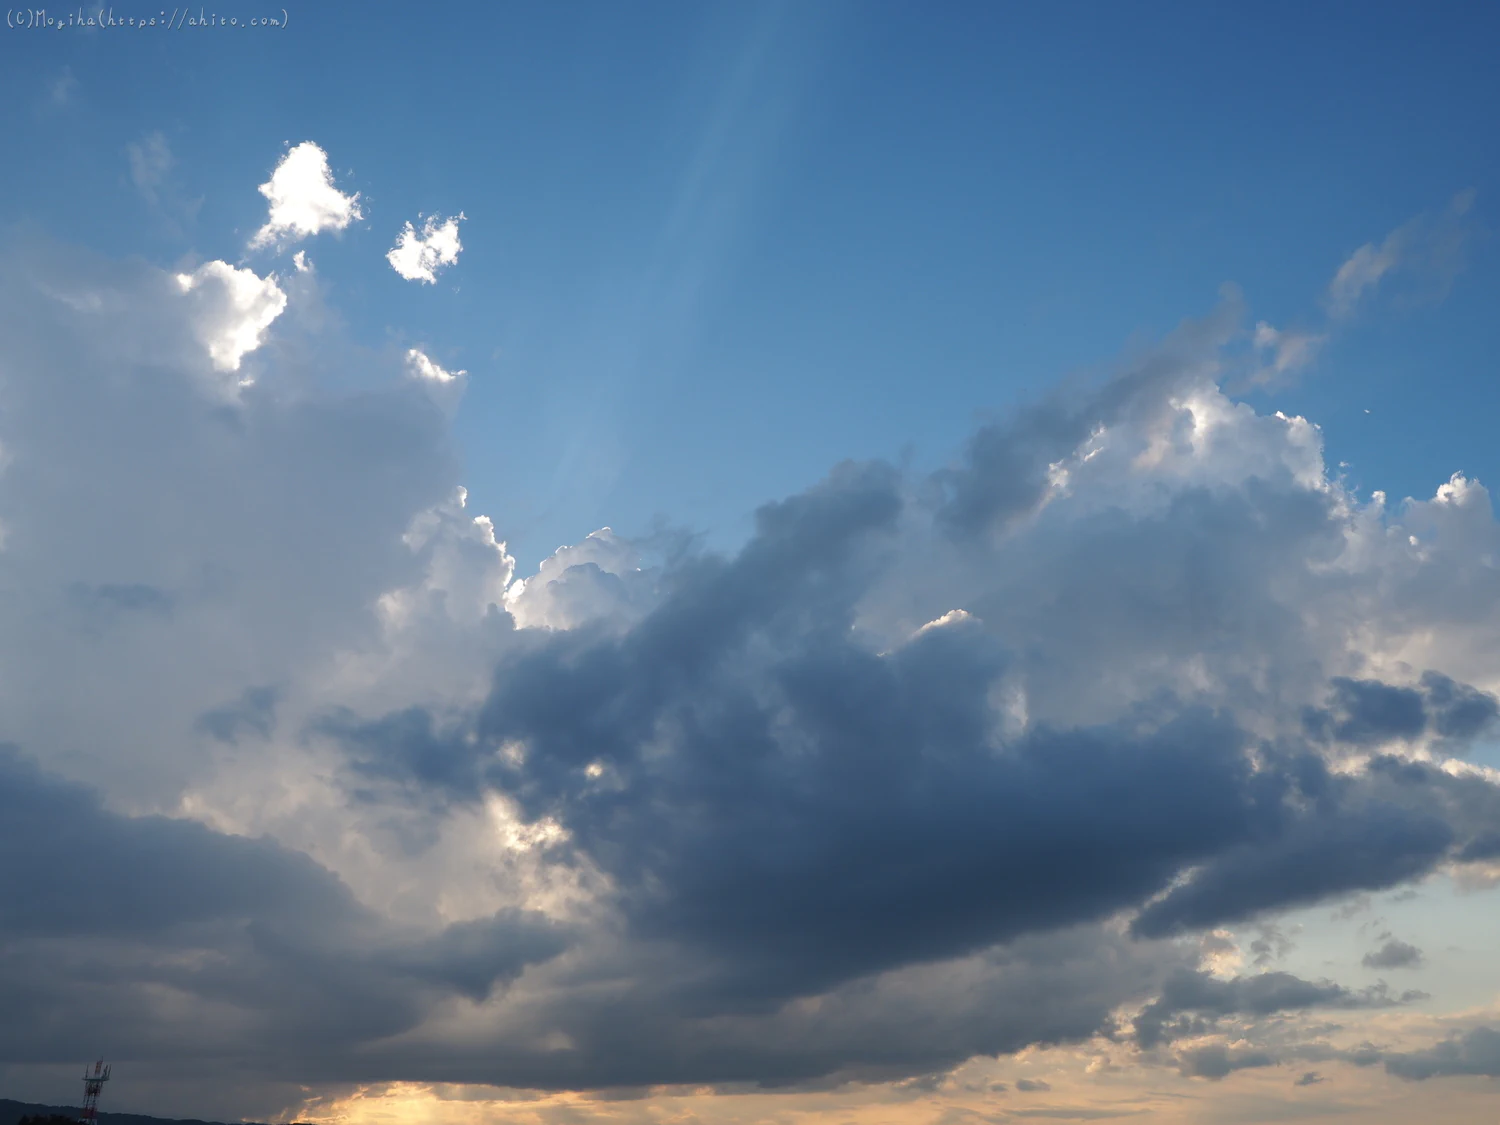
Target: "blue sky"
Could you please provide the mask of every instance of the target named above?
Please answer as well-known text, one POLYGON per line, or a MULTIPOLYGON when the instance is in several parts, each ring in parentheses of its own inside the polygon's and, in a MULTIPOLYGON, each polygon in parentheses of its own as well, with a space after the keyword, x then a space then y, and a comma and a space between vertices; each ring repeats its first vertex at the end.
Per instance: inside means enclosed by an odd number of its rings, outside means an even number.
POLYGON ((211 26, 129 27, 167 10, 46 11, 63 29, 0 28, 0 1013, 0 1094, 60 1103, 73 1095, 76 1058, 110 1055, 118 1109, 274 1121, 936 1125, 1140 1115, 1154 1123, 1469 1120, 1492 1116, 1499 1065, 1500 533, 1493 506, 1500 282, 1494 6, 679 3, 263 8, 203 7, 211 26))
MULTIPOLYGON (((1225 281, 1242 287, 1252 320, 1315 323, 1326 278, 1354 249, 1474 188, 1476 227, 1486 230, 1498 172, 1486 125, 1500 91, 1488 54, 1496 17, 1483 5, 1431 13, 1400 5, 1261 6, 1235 11, 1163 5, 1142 13, 1100 5, 965 5, 937 18, 914 5, 648 5, 294 11, 285 30, 14 33, 3 40, 12 152, 0 188, 9 219, 168 263, 186 254, 241 258, 241 235, 261 222, 260 184, 287 141, 318 140, 344 187, 365 199, 365 221, 310 250, 355 338, 421 341, 473 375, 458 424, 472 496, 505 521, 519 558, 530 563, 603 522, 639 533, 656 515, 736 543, 755 505, 808 482, 840 457, 913 454, 925 466, 951 458, 976 415, 1108 364, 1129 341, 1154 337, 1212 306, 1225 281), (466 213, 463 262, 422 292, 375 267, 401 224, 418 213, 466 213), (163 198, 154 206, 131 189, 125 146, 160 131, 174 157, 163 198)), ((1443 300, 1387 301, 1342 330, 1305 378, 1255 401, 1313 417, 1363 487, 1419 496, 1456 470, 1494 477, 1483 410, 1451 411, 1452 398, 1490 394, 1497 266, 1492 242, 1476 237, 1443 300)))

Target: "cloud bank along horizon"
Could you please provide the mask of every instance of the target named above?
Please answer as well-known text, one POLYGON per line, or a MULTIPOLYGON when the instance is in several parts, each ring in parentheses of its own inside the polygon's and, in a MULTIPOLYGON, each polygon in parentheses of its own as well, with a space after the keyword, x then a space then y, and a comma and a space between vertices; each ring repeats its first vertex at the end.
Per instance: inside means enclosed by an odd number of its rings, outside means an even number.
MULTIPOLYGON (((765 504, 737 552, 704 551, 690 534, 593 532, 521 578, 489 518, 469 511, 447 425, 467 379, 416 346, 364 349, 331 325, 308 239, 352 232, 366 204, 340 190, 322 148, 291 146, 261 190, 270 210, 239 265, 215 260, 175 271, 32 238, 0 262, 0 592, 0 936, 5 1073, 48 1073, 106 1046, 147 1082, 250 1114, 296 1109, 316 1090, 395 1080, 555 1090, 899 1082, 1043 1045, 1075 1045, 1121 1065, 1211 1079, 1277 1065, 1301 1088, 1324 1081, 1309 1065, 1375 1067, 1407 1081, 1500 1073, 1500 1012, 1444 1014, 1375 1043, 1362 1021, 1420 1006, 1425 994, 1398 981, 1354 984, 1277 969, 1276 917, 1443 876, 1477 887, 1500 879, 1500 775, 1482 761, 1500 691, 1500 533, 1485 486, 1458 473, 1425 500, 1360 499, 1326 466, 1318 427, 1299 417, 1260 414, 1224 389, 1291 378, 1394 277, 1431 266, 1473 197, 1359 250, 1332 274, 1322 329, 1252 327, 1235 291, 1090 389, 1059 392, 978 429, 947 468, 922 475, 879 461, 841 464, 799 494, 765 504)), ((458 214, 405 221, 385 259, 401 277, 427 286, 459 260, 458 214)), ((1371 938, 1365 967, 1392 975, 1422 966, 1424 951, 1389 929, 1371 938)))

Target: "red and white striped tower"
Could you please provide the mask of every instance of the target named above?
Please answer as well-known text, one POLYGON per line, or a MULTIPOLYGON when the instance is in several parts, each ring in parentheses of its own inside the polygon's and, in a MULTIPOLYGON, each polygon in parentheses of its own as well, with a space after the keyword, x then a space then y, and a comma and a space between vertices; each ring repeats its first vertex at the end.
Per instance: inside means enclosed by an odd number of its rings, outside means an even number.
POLYGON ((79 1119, 80 1125, 97 1125, 97 1106, 103 1085, 110 1077, 110 1067, 101 1060, 95 1063, 91 1074, 86 1067, 83 1077, 85 1095, 79 1119))

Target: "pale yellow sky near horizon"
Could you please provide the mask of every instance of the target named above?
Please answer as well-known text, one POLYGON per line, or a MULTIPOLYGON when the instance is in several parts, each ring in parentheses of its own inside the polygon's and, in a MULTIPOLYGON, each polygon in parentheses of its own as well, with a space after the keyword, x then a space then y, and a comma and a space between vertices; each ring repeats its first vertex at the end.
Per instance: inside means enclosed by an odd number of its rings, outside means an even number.
POLYGON ((1223 1079, 1184 1078, 1171 1068, 1130 1066, 1088 1074, 1086 1057, 1076 1050, 1033 1051, 1008 1060, 974 1060, 957 1069, 935 1092, 917 1092, 897 1084, 854 1086, 823 1092, 714 1093, 706 1090, 658 1092, 643 1098, 620 1100, 571 1093, 540 1095, 470 1086, 429 1086, 407 1083, 367 1089, 304 1111, 299 1118, 317 1125, 482 1125, 493 1121, 522 1125, 579 1125, 588 1121, 618 1125, 975 1125, 1014 1121, 1092 1122, 1130 1119, 1162 1125, 1300 1125, 1344 1116, 1371 1125, 1471 1125, 1500 1118, 1500 1084, 1484 1077, 1439 1078, 1416 1082, 1396 1078, 1377 1068, 1335 1063, 1238 1071, 1223 1079), (1022 1076, 1051 1088, 1020 1092, 1013 1083, 1022 1076), (1323 1080, 1311 1085, 1296 1086, 1298 1077, 1314 1069, 1323 1080), (1004 1092, 987 1089, 995 1081, 1007 1084, 1004 1092))

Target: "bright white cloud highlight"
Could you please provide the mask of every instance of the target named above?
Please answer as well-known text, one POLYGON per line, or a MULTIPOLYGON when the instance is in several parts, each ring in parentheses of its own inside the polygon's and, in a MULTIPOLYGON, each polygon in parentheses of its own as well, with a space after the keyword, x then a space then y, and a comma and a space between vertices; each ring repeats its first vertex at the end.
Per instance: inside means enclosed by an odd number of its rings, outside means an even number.
POLYGON ((513 582, 505 593, 504 604, 519 628, 570 629, 586 625, 623 629, 638 621, 653 603, 652 576, 642 570, 638 549, 606 527, 591 533, 578 544, 562 546, 541 563, 536 575, 513 582))
POLYGON ((458 223, 467 217, 462 213, 445 221, 436 215, 426 217, 420 233, 409 220, 399 234, 395 246, 385 255, 392 268, 404 279, 435 284, 437 272, 456 263, 462 247, 459 237, 458 223))
POLYGON ((194 272, 175 275, 178 286, 194 303, 193 327, 196 334, 207 349, 215 369, 226 372, 239 371, 244 356, 260 347, 270 324, 286 309, 287 297, 278 285, 274 274, 262 278, 247 268, 236 268, 220 260, 206 262, 194 272))
POLYGON ((326 152, 314 142, 306 141, 292 148, 279 163, 268 182, 258 188, 271 204, 268 219, 249 244, 254 248, 295 241, 327 230, 342 231, 352 222, 362 218, 358 193, 346 195, 336 188, 326 152))
POLYGON ((424 352, 417 348, 411 348, 407 353, 407 369, 413 377, 427 382, 446 385, 461 379, 467 375, 467 371, 462 369, 451 371, 445 369, 429 358, 424 352))

